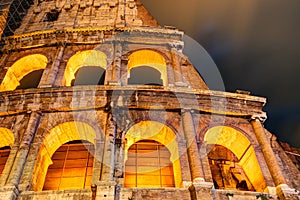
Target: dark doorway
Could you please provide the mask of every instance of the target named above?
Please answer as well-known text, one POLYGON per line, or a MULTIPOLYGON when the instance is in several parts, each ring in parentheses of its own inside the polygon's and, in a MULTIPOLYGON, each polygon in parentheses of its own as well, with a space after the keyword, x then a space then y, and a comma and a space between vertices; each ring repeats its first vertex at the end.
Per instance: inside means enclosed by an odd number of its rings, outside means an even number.
POLYGON ((86 67, 81 67, 75 74, 75 79, 72 80, 71 84, 72 86, 81 85, 104 85, 105 77, 105 70, 102 68, 95 66, 84 66, 86 67))
POLYGON ((161 78, 161 73, 157 70, 151 67, 147 66, 139 66, 141 67, 137 67, 130 70, 130 77, 128 80, 128 84, 131 85, 152 85, 163 86, 163 82, 161 78))

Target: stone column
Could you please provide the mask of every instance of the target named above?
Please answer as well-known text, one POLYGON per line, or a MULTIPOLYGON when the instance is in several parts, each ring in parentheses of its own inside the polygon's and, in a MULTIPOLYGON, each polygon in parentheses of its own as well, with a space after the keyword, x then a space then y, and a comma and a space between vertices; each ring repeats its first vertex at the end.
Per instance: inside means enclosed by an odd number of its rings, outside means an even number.
POLYGON ((251 122, 255 134, 259 144, 261 146, 261 150, 262 152, 268 167, 274 182, 276 186, 276 192, 278 196, 281 200, 296 200, 298 195, 295 191, 295 189, 291 189, 287 184, 284 177, 283 172, 278 163, 276 159, 275 153, 274 153, 269 141, 265 133, 263 125, 261 123, 261 117, 259 116, 253 116, 251 122))
MULTIPOLYGON (((181 139, 180 141, 176 141, 178 142, 178 146, 179 156, 180 162, 181 172, 183 187, 186 188, 190 187, 192 185, 191 176, 191 172, 189 164, 189 158, 186 149, 186 140, 181 139)), ((176 138, 178 138, 177 136, 176 138)))
POLYGON ((106 126, 105 139, 104 149, 103 162, 102 168, 101 181, 113 181, 114 167, 114 159, 115 151, 114 140, 116 133, 116 129, 114 121, 111 113, 108 113, 106 126))
POLYGON ((267 137, 264 131, 264 129, 260 121, 257 117, 254 117, 251 121, 252 126, 257 139, 261 147, 262 152, 266 161, 272 177, 276 186, 282 184, 286 184, 286 182, 282 173, 282 171, 278 164, 274 153, 267 137))
POLYGON ((101 139, 95 139, 95 148, 94 159, 93 174, 91 184, 92 182, 92 186, 96 185, 96 183, 100 180, 101 174, 101 170, 102 166, 101 165, 104 152, 104 149, 105 141, 104 141, 101 139))
POLYGON ((114 59, 113 63, 112 70, 111 80, 109 80, 109 85, 121 85, 121 71, 122 63, 121 65, 122 50, 122 46, 121 42, 117 41, 114 46, 114 59))
POLYGON ((173 67, 174 77, 176 87, 178 85, 179 87, 182 83, 183 84, 182 72, 181 70, 180 59, 177 53, 176 49, 172 48, 171 51, 171 55, 173 67))
POLYGON ((187 150, 188 158, 190 166, 191 175, 193 182, 199 182, 197 181, 204 182, 202 168, 198 149, 197 145, 195 132, 194 125, 191 112, 187 110, 183 110, 182 117, 183 123, 183 127, 187 143, 187 150))
POLYGON ((114 124, 113 118, 111 113, 107 113, 107 118, 105 135, 104 148, 102 148, 103 153, 102 168, 101 178, 100 181, 96 182, 97 189, 96 196, 95 200, 110 199, 114 199, 115 193, 115 188, 116 184, 114 180, 114 167, 115 151, 114 140, 116 133, 115 122, 114 124))
POLYGON ((167 78, 168 86, 174 87, 173 86, 175 85, 174 70, 172 66, 172 64, 173 63, 169 62, 167 64, 167 78))
POLYGON ((48 87, 52 87, 54 85, 57 75, 57 74, 59 70, 59 66, 60 66, 63 55, 64 54, 65 46, 64 44, 61 44, 58 49, 56 55, 52 64, 50 68, 48 70, 47 68, 45 69, 40 82, 39 87, 40 88, 48 87))
POLYGON ((26 130, 25 130, 23 138, 21 142, 20 147, 17 153, 14 164, 13 164, 8 180, 7 185, 17 186, 19 184, 20 180, 27 158, 31 144, 34 139, 35 133, 40 121, 41 116, 40 113, 34 112, 32 112, 30 116, 26 130))

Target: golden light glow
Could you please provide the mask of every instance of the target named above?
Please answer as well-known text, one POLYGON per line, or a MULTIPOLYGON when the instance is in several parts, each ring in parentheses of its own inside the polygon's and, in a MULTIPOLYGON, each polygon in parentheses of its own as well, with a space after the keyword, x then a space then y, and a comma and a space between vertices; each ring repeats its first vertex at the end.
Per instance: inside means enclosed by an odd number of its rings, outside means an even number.
POLYGON ((175 133, 167 126, 158 122, 152 121, 141 121, 130 128, 126 134, 125 139, 126 137, 127 141, 125 148, 125 161, 127 160, 128 156, 128 149, 135 143, 142 140, 153 140, 158 142, 165 146, 169 151, 171 153, 170 160, 171 161, 173 165, 175 184, 176 187, 181 187, 182 185, 182 181, 180 163, 178 150, 178 146, 175 133))
POLYGON ((33 177, 33 187, 35 191, 41 191, 43 186, 48 167, 52 164, 51 158, 55 151, 62 145, 70 141, 77 140, 85 140, 93 144, 96 137, 96 133, 94 129, 89 125, 85 123, 81 122, 66 122, 61 124, 60 124, 51 129, 49 133, 45 137, 40 150, 36 166, 33 177))
POLYGON ((0 128, 0 139, 1 137, 0 144, 0 148, 2 147, 9 146, 13 144, 14 144, 14 135, 12 131, 6 128, 0 128))
POLYGON ((63 84, 66 86, 71 86, 71 83, 74 78, 75 80, 75 74, 80 67, 89 66, 102 67, 105 71, 107 64, 107 56, 102 52, 95 50, 88 50, 86 51, 80 51, 78 52, 69 59, 64 75, 64 79, 63 84))
POLYGON ((217 144, 225 147, 232 151, 235 154, 239 161, 238 163, 243 169, 246 175, 252 184, 256 191, 260 192, 264 191, 266 187, 266 183, 261 170, 260 166, 258 162, 253 148, 250 142, 243 134, 236 130, 232 128, 224 126, 217 126, 208 130, 205 135, 204 140, 206 144, 217 144))
POLYGON ((8 70, 0 86, 0 91, 6 91, 15 90, 20 84, 20 80, 25 76, 31 72, 32 72, 36 70, 45 69, 47 65, 48 61, 48 60, 44 55, 38 54, 34 54, 32 55, 26 56, 20 59, 13 64, 8 70))
POLYGON ((92 171, 94 158, 93 156, 94 150, 94 145, 86 141, 82 142, 77 141, 73 141, 63 145, 52 155, 53 164, 49 166, 46 177, 44 185, 43 190, 60 190, 79 189, 90 188, 91 184, 92 171))
POLYGON ((166 85, 167 83, 167 70, 165 58, 160 54, 154 51, 148 50, 140 50, 133 53, 129 56, 128 67, 128 78, 130 78, 130 70, 133 68, 141 66, 147 66, 152 67, 157 70, 161 73, 161 78, 163 81, 163 85, 166 85))
POLYGON ((175 187, 174 175, 172 162, 170 160, 170 153, 167 148, 163 145, 155 141, 151 140, 143 140, 134 144, 129 148, 128 153, 128 158, 126 162, 125 169, 125 175, 124 186, 132 188, 133 187, 147 187, 145 188, 154 187, 175 187))

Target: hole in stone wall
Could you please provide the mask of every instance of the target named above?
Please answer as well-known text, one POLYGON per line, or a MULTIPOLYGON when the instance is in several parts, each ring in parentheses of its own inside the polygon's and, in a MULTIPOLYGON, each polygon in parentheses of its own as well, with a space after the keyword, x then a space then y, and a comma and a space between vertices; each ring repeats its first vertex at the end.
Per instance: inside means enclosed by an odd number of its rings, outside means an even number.
POLYGON ((220 145, 215 145, 208 149, 212 149, 211 150, 208 155, 209 162, 213 178, 214 187, 217 189, 235 189, 247 191, 253 191, 255 190, 252 185, 241 166, 238 163, 238 159, 233 152, 226 148, 220 145))
POLYGON ((43 20, 43 22, 50 22, 57 21, 60 13, 58 10, 52 10, 49 12, 47 12, 43 20))

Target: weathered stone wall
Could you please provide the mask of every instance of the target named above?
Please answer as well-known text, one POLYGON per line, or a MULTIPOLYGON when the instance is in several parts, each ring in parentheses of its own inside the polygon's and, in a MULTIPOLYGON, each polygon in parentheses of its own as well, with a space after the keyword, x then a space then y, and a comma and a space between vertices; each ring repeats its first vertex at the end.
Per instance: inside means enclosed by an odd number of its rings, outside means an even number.
MULTIPOLYGON (((74 0, 54 1, 39 0, 32 6, 14 36, 4 38, 0 62, 0 81, 1 83, 12 65, 25 56, 36 54, 44 55, 48 60, 38 87, 24 90, 4 91, 0 92, 0 127, 11 130, 15 138, 10 154, 0 178, 0 199, 100 199, 128 200, 133 199, 191 199, 195 200, 206 199, 256 199, 258 195, 284 199, 296 199, 299 195, 295 189, 299 189, 299 179, 294 179, 299 173, 293 163, 275 141, 270 141, 273 135, 264 130, 260 121, 265 120, 265 114, 262 110, 266 100, 260 97, 251 96, 247 94, 230 93, 209 90, 186 56, 182 55, 183 45, 182 39, 183 33, 171 27, 159 28, 157 23, 138 1, 74 0), (124 188, 124 182, 127 140, 125 135, 135 124, 148 121, 163 125, 174 133, 178 157, 176 161, 179 166, 175 175, 179 183, 176 188, 124 188), (245 137, 248 145, 244 153, 249 153, 248 149, 254 149, 251 153, 257 160, 265 188, 258 192, 234 190, 218 190, 214 188, 212 174, 207 155, 207 146, 204 140, 205 135, 209 129, 217 126, 229 127, 245 137), (75 190, 55 191, 41 191, 48 166, 51 162, 51 147, 75 139, 87 139, 90 132, 96 133, 94 139, 95 151, 91 188, 75 190), (89 50, 97 50, 105 53, 107 62, 104 85, 65 87, 64 76, 68 62, 76 53, 89 50), (166 64, 166 84, 162 86, 148 85, 128 85, 128 61, 131 54, 139 50, 151 50, 163 57, 166 64), (74 130, 77 122, 82 127, 74 130), (279 169, 278 174, 274 173, 274 169, 279 169), (83 135, 77 134, 78 130, 82 131, 83 135)), ((228 140, 238 145, 239 141, 234 141, 228 140)))

